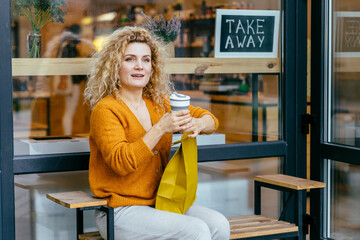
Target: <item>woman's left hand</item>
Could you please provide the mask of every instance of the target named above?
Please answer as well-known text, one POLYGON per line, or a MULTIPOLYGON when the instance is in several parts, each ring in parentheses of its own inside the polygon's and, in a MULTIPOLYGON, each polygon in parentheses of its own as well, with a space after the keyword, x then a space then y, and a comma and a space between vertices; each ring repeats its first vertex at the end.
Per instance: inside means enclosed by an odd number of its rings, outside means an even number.
POLYGON ((182 132, 190 132, 192 133, 188 135, 188 137, 195 138, 200 134, 204 127, 204 126, 203 122, 201 118, 193 118, 192 116, 192 119, 188 125, 188 128, 182 132))

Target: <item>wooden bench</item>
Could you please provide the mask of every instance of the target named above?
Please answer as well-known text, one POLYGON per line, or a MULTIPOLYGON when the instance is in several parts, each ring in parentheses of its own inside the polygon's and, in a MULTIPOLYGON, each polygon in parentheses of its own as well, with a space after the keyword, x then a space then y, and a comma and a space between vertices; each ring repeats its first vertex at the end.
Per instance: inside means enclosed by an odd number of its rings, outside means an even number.
POLYGON ((97 198, 87 193, 80 191, 73 191, 69 192, 56 193, 46 194, 47 198, 59 204, 68 208, 76 209, 77 234, 76 239, 85 239, 90 240, 101 239, 103 238, 98 238, 99 234, 98 232, 83 236, 84 232, 83 225, 83 211, 88 210, 99 210, 103 211, 107 213, 107 240, 114 240, 114 208, 107 206, 107 201, 104 199, 97 198))
POLYGON ((289 237, 293 236, 297 236, 298 232, 298 227, 294 224, 269 218, 259 215, 248 215, 244 216, 232 217, 228 218, 230 224, 230 228, 231 232, 230 239, 272 239, 289 237))
MULTIPOLYGON (((230 225, 231 231, 231 235, 230 239, 265 239, 264 236, 266 236, 268 240, 269 235, 273 237, 272 239, 276 238, 279 236, 284 237, 286 233, 288 237, 293 236, 297 236, 298 231, 298 227, 294 224, 289 223, 268 218, 258 215, 250 215, 246 216, 232 217, 228 218, 230 225)), ((103 240, 103 239, 98 232, 83 233, 79 237, 80 240, 103 240)))
MULTIPOLYGON (((246 239, 250 240, 261 239, 273 239, 295 237, 302 239, 303 235, 302 222, 302 204, 303 192, 309 189, 325 187, 325 183, 304 179, 289 176, 280 174, 255 176, 255 215, 240 216, 228 218, 230 224, 231 234, 230 239, 246 239), (261 215, 261 187, 266 187, 282 191, 288 191, 296 195, 297 203, 297 213, 298 217, 296 223, 290 223, 275 219, 268 218, 261 215)), ((107 226, 108 228, 108 233, 114 229, 113 222, 113 209, 106 206, 106 200, 100 199, 80 191, 71 192, 47 194, 47 198, 59 204, 69 208, 76 208, 77 212, 77 239, 84 240, 103 240, 98 232, 83 233, 82 210, 98 209, 107 211, 109 217, 107 226), (108 209, 112 209, 109 213, 108 209)), ((114 235, 107 236, 109 240, 113 239, 114 235)))
POLYGON ((281 214, 280 213, 279 221, 283 217, 290 199, 293 195, 295 198, 295 214, 296 218, 295 223, 298 228, 298 232, 297 236, 299 240, 305 239, 304 234, 303 220, 303 216, 306 211, 303 206, 307 204, 303 202, 306 201, 306 191, 312 189, 321 189, 325 187, 325 183, 291 176, 282 174, 274 174, 270 175, 255 176, 254 180, 254 211, 256 215, 261 215, 261 188, 264 187, 272 189, 289 193, 281 214))

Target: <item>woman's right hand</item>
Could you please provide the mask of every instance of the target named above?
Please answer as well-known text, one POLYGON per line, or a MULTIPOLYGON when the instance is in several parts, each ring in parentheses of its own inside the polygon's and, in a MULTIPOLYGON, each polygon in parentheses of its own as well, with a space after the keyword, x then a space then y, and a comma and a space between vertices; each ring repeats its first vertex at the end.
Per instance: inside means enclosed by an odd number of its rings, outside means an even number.
POLYGON ((161 118, 157 124, 158 124, 160 128, 165 132, 163 133, 168 133, 181 132, 191 127, 191 124, 192 118, 190 115, 190 111, 188 110, 184 110, 182 111, 176 111, 167 113, 161 118))
POLYGON ((191 123, 192 117, 190 116, 190 112, 189 110, 185 110, 183 111, 178 111, 166 113, 144 136, 143 135, 143 139, 146 145, 152 150, 164 134, 168 133, 181 132, 192 127, 191 123))

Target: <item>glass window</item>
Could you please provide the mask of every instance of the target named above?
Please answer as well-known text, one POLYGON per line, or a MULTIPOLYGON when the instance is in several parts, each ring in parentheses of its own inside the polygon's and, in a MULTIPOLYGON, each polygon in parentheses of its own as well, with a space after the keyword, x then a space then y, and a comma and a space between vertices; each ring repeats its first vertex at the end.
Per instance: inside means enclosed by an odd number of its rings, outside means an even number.
MULTIPOLYGON (((220 119, 220 126, 213 138, 215 144, 221 144, 260 141, 274 141, 282 139, 281 124, 280 97, 279 90, 281 86, 281 31, 278 37, 278 58, 214 58, 216 9, 269 10, 280 11, 281 7, 279 0, 266 1, 250 0, 240 2, 204 0, 193 0, 165 2, 157 1, 144 2, 138 1, 87 1, 63 0, 63 6, 58 7, 57 18, 51 18, 41 26, 33 26, 21 7, 15 4, 23 1, 12 0, 13 83, 14 147, 15 155, 30 155, 69 152, 89 152, 87 141, 90 111, 88 106, 84 104, 83 93, 87 77, 91 64, 91 54, 100 48, 108 35, 121 26, 145 24, 146 20, 141 12, 152 18, 163 16, 168 20, 175 16, 181 17, 181 31, 173 43, 168 45, 170 55, 166 68, 175 86, 175 90, 190 96, 192 105, 204 107, 214 113, 220 119), (52 147, 51 143, 56 143, 56 150, 52 147)), ((39 16, 31 6, 33 17, 39 16)))
POLYGON ((356 207, 360 199, 359 188, 360 190, 360 166, 344 163, 333 161, 331 161, 331 184, 330 211, 331 227, 330 225, 331 238, 336 239, 360 239, 360 232, 359 228, 360 220, 358 216, 360 215, 360 210, 356 207))
MULTIPOLYGON (((74 239, 76 235, 76 210, 67 208, 55 203, 47 198, 46 194, 51 193, 73 191, 82 191, 90 193, 88 177, 88 171, 75 171, 73 172, 45 173, 37 174, 18 175, 14 177, 15 189, 14 187, 15 197, 15 226, 16 239, 26 240, 29 239, 35 240, 48 239, 74 239)), ((95 223, 94 210, 89 211, 84 211, 84 228, 86 232, 94 231, 98 231, 95 223)))
MULTIPOLYGON (((252 215, 254 212, 254 177, 258 175, 278 173, 282 162, 280 158, 265 158, 261 159, 237 160, 214 162, 203 162, 198 164, 198 186, 196 203, 216 210, 222 213, 227 217, 246 215, 252 215)), ((270 189, 262 188, 262 199, 269 199, 269 201, 262 201, 262 214, 276 219, 279 218, 280 208, 280 192, 270 189)))
POLYGON ((332 71, 329 97, 330 107, 329 116, 331 123, 331 128, 330 141, 336 143, 354 146, 360 146, 360 111, 359 104, 360 98, 357 91, 360 87, 360 75, 358 69, 360 58, 360 43, 359 39, 360 25, 360 8, 352 1, 333 1, 332 30, 332 71))

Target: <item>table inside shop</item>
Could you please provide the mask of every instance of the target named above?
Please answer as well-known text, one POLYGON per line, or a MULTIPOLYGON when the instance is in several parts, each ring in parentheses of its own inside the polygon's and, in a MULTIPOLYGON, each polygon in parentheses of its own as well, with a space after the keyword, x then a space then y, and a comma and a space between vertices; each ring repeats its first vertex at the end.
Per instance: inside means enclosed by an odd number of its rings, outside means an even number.
POLYGON ((33 100, 37 99, 41 100, 45 100, 46 104, 46 125, 39 123, 30 122, 31 126, 37 125, 34 127, 39 127, 40 124, 43 129, 45 125, 46 127, 47 136, 48 135, 50 135, 50 94, 47 92, 41 92, 37 91, 33 92, 25 91, 17 91, 13 92, 13 99, 14 101, 25 100, 33 100))
POLYGON ((193 90, 187 90, 185 91, 179 91, 183 94, 191 96, 191 102, 197 102, 195 101, 203 102, 207 102, 221 104, 226 104, 244 106, 252 106, 252 141, 255 142, 259 140, 258 125, 259 120, 258 119, 258 107, 262 107, 262 119, 263 117, 262 127, 263 131, 262 136, 262 140, 266 142, 267 136, 267 108, 272 107, 278 107, 278 99, 273 97, 257 96, 255 98, 253 94, 245 95, 231 95, 211 94, 207 94, 202 91, 197 90, 191 91, 193 90))
MULTIPOLYGON (((14 178, 14 182, 15 186, 20 188, 29 190, 29 197, 30 223, 30 227, 31 239, 36 239, 36 218, 35 195, 35 191, 41 189, 48 188, 50 184, 51 185, 55 186, 57 183, 53 181, 49 181, 41 178, 36 175, 15 175, 14 178)), ((24 207, 24 205, 21 206, 24 207)))
MULTIPOLYGON (((87 192, 86 185, 88 189, 88 175, 86 171, 81 172, 59 173, 30 174, 20 175, 14 175, 14 184, 15 186, 29 191, 29 198, 24 198, 21 205, 17 211, 23 212, 26 211, 26 204, 24 204, 24 200, 29 202, 30 220, 30 239, 41 239, 45 233, 39 231, 42 229, 47 229, 52 236, 51 239, 60 239, 63 234, 71 236, 74 233, 66 233, 69 225, 73 226, 77 223, 64 222, 64 218, 67 219, 67 215, 76 213, 68 213, 60 207, 56 211, 51 202, 47 201, 45 194, 52 190, 54 192, 67 190, 80 189, 87 192), (39 218, 39 212, 44 211, 45 216, 39 218), (47 209, 52 209, 51 212, 47 212, 47 209), (54 232, 55 228, 58 232, 54 232)), ((21 198, 20 194, 17 198, 21 198)))

